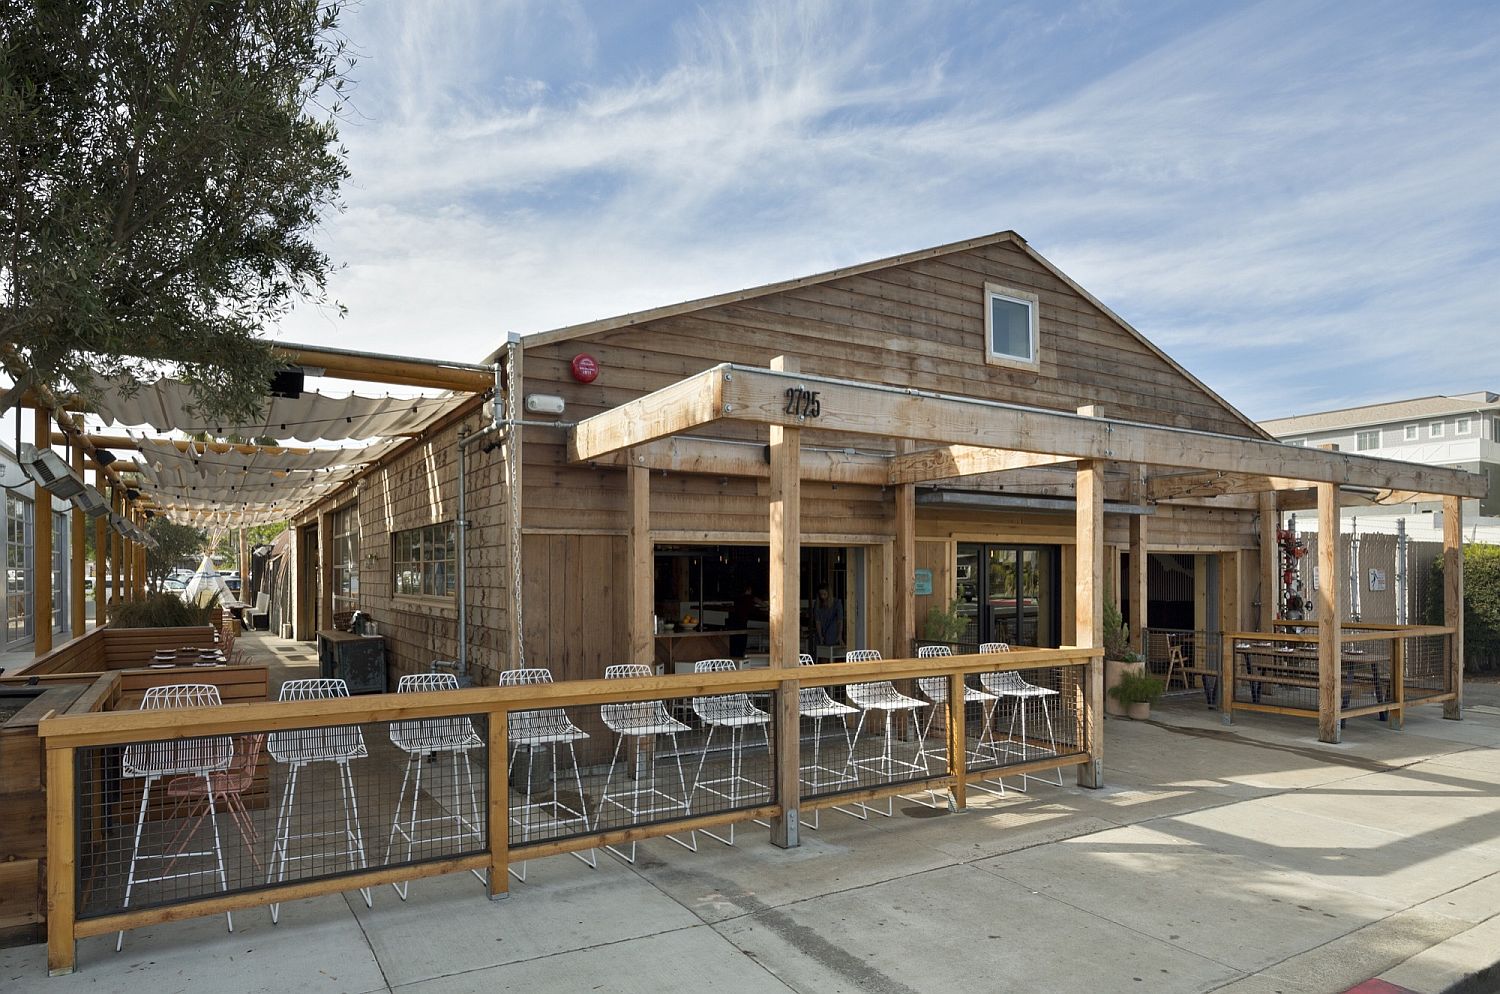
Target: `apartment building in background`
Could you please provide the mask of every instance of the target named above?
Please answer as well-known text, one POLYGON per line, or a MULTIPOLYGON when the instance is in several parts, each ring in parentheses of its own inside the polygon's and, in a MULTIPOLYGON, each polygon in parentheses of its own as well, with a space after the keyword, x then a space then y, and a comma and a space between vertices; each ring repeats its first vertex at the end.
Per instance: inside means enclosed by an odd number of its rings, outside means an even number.
MULTIPOLYGON (((1500 543, 1500 394, 1488 390, 1447 396, 1430 396, 1263 421, 1260 426, 1275 438, 1292 445, 1320 446, 1331 444, 1344 451, 1485 473, 1491 483, 1487 498, 1464 501, 1464 541, 1500 543)), ((1442 513, 1441 502, 1419 502, 1394 505, 1345 507, 1343 513, 1347 532, 1351 518, 1359 531, 1393 533, 1398 519, 1404 520, 1408 536, 1417 541, 1441 541, 1442 513)), ((1298 516, 1297 528, 1304 531, 1316 530, 1315 515, 1298 516)))

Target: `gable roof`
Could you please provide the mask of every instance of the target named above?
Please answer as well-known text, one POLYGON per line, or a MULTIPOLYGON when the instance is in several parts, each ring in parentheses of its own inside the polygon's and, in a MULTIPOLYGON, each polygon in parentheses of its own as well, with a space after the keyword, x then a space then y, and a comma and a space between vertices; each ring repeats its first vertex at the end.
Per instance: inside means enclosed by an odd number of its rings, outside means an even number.
POLYGON ((1456 396, 1439 395, 1388 402, 1268 420, 1262 423, 1263 429, 1278 437, 1307 433, 1382 424, 1392 422, 1490 411, 1496 408, 1495 402, 1481 399, 1494 396, 1486 393, 1456 396))
MULTIPOLYGON (((1261 438, 1272 438, 1265 429, 1242 413, 1173 359, 1102 302, 1029 245, 1025 239, 1012 229, 932 247, 816 274, 648 309, 525 335, 521 340, 524 347, 547 345, 609 332, 666 318, 772 295, 794 289, 822 284, 849 277, 1002 243, 1012 244, 1098 309, 1177 373, 1189 381, 1261 438)), ((500 361, 504 349, 497 349, 486 358, 486 364, 500 361)))

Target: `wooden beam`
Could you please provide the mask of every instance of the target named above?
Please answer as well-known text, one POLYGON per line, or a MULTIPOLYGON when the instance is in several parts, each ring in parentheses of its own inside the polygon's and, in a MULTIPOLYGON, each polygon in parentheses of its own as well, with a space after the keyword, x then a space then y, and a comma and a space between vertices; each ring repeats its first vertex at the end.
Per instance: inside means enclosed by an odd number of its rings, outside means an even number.
POLYGON ((1260 601, 1259 622, 1261 631, 1270 631, 1278 612, 1280 584, 1279 569, 1279 545, 1277 535, 1279 530, 1280 518, 1273 493, 1262 493, 1259 498, 1259 528, 1260 544, 1259 555, 1260 601))
POLYGON ((1340 616, 1341 558, 1339 496, 1338 487, 1327 482, 1317 486, 1319 525, 1317 547, 1318 588, 1316 592, 1316 616, 1319 621, 1318 638, 1319 741, 1337 744, 1341 740, 1340 717, 1339 712, 1342 705, 1341 680, 1341 646, 1342 626, 1339 622, 1340 616))
POLYGON ((1156 500, 1177 499, 1191 497, 1209 497, 1272 491, 1302 490, 1315 485, 1312 481, 1279 476, 1218 471, 1205 472, 1177 473, 1154 475, 1147 480, 1147 497, 1156 500))
MULTIPOLYGON (((894 484, 895 540, 893 550, 893 639, 892 654, 896 657, 905 657, 914 652, 913 646, 917 631, 915 612, 914 585, 916 526, 916 497, 914 484, 894 484)), ((903 440, 899 443, 904 447, 908 444, 903 440)))
MULTIPOLYGON (((33 489, 33 622, 35 655, 39 656, 51 651, 52 645, 53 572, 53 517, 51 493, 36 485, 33 489)), ((50 415, 45 409, 34 409, 34 444, 38 450, 50 449, 50 415)))
POLYGON ((1449 691, 1455 695, 1452 700, 1444 702, 1443 717, 1452 720, 1459 720, 1462 716, 1464 655, 1464 629, 1463 522, 1462 502, 1456 497, 1446 497, 1443 502, 1443 554, 1444 624, 1454 630, 1449 639, 1449 651, 1446 676, 1449 691))
MULTIPOLYGON (((144 600, 147 595, 147 549, 144 543, 134 543, 135 561, 134 575, 138 599, 144 600)), ((146 523, 144 517, 139 508, 134 508, 132 512, 132 519, 137 526, 144 529, 146 523)))
MULTIPOLYGON (((134 451, 149 451, 154 445, 171 446, 181 453, 193 452, 200 454, 207 452, 222 454, 233 452, 244 455, 263 454, 279 455, 284 454, 308 454, 318 451, 314 448, 244 443, 204 442, 181 439, 137 439, 125 436, 90 434, 84 437, 91 448, 122 449, 134 451)), ((65 444, 71 436, 66 433, 54 432, 52 438, 54 444, 65 444)))
POLYGON ((689 432, 719 418, 737 414, 733 408, 725 410, 721 399, 730 371, 723 366, 712 368, 580 422, 568 432, 568 456, 572 462, 595 460, 612 452, 669 436, 689 432))
MULTIPOLYGON (((1102 645, 1103 568, 1104 564, 1103 473, 1099 463, 1087 460, 1077 468, 1076 565, 1075 645, 1081 648, 1094 648, 1102 645)), ((1094 788, 1103 787, 1103 682, 1102 661, 1090 662, 1082 687, 1084 732, 1090 761, 1077 767, 1079 786, 1094 788)))
POLYGON ((634 663, 655 665, 655 647, 652 619, 654 611, 654 547, 650 525, 650 470, 631 465, 627 471, 631 521, 628 536, 628 550, 629 568, 627 584, 629 647, 629 660, 634 663))
MULTIPOLYGON (((777 424, 770 429, 771 464, 769 514, 769 643, 771 668, 793 678, 781 683, 777 699, 775 773, 780 814, 772 820, 771 842, 780 848, 796 847, 799 843, 800 757, 799 695, 795 678, 799 664, 800 640, 800 501, 801 429, 777 424)), ((796 359, 779 356, 772 360, 773 369, 796 371, 796 359)))
POLYGON ((672 427, 674 419, 700 424, 713 417, 727 417, 756 423, 798 425, 826 431, 922 440, 942 444, 963 444, 1085 459, 1215 470, 1376 488, 1407 489, 1474 497, 1487 493, 1487 478, 1467 472, 1247 438, 1106 419, 1007 404, 735 366, 720 366, 635 402, 589 420, 588 448, 594 455, 686 429, 672 427), (786 390, 799 386, 818 393, 819 416, 801 421, 787 410, 786 390), (646 422, 631 430, 638 411, 646 422), (688 396, 666 394, 692 386, 688 396))
MULTIPOLYGON (((770 469, 763 446, 717 439, 667 438, 637 446, 629 450, 610 453, 590 461, 604 465, 626 465, 661 471, 769 479, 770 469)), ((884 486, 888 481, 887 459, 881 456, 832 450, 811 450, 802 448, 800 478, 805 481, 884 486)))
POLYGON ((352 380, 480 393, 494 389, 495 383, 494 372, 485 367, 412 357, 389 356, 300 344, 275 345, 279 359, 294 365, 323 369, 322 375, 352 380))
POLYGON ((891 459, 889 469, 889 482, 893 484, 912 483, 1068 463, 1074 461, 1068 457, 955 444, 911 452, 891 459))

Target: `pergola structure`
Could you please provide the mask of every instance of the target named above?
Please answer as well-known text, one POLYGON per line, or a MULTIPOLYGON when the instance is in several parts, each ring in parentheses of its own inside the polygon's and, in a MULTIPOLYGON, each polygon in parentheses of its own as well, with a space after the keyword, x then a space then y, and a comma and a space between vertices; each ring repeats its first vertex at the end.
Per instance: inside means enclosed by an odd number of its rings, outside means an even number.
MULTIPOLYGON (((1072 413, 802 374, 782 357, 764 369, 724 363, 580 422, 568 434, 569 459, 629 466, 630 645, 633 661, 651 662, 651 564, 648 473, 663 470, 766 477, 769 481, 770 576, 770 657, 773 668, 796 667, 800 485, 803 480, 873 484, 894 488, 897 512, 893 604, 898 640, 915 635, 912 595, 917 482, 1072 463, 1075 476, 1077 575, 1074 645, 1097 648, 1102 642, 1104 467, 1124 464, 1136 499, 1197 498, 1262 511, 1261 571, 1268 590, 1274 584, 1276 510, 1316 505, 1320 520, 1319 567, 1324 577, 1338 577, 1340 500, 1387 501, 1441 498, 1444 506, 1447 623, 1456 629, 1447 666, 1455 689, 1461 688, 1462 646, 1461 500, 1486 494, 1486 478, 1466 472, 1258 439, 1110 419, 1091 407, 1072 413), (805 430, 840 436, 876 436, 897 441, 894 456, 802 450, 805 430), (769 433, 768 456, 737 439, 677 438, 724 422, 766 427, 769 433)), ((1319 738, 1339 741, 1341 629, 1326 622, 1318 627, 1319 738)), ((1131 517, 1134 603, 1144 603, 1147 516, 1131 517)), ((1338 619, 1337 583, 1324 581, 1317 593, 1317 617, 1338 619)), ((1090 714, 1102 711, 1102 669, 1096 666, 1089 682, 1090 714)), ((1100 783, 1099 737, 1093 736, 1096 753, 1079 774, 1081 784, 1100 783)), ((1461 696, 1444 703, 1446 717, 1460 717, 1461 696)), ((1264 597, 1261 622, 1269 630, 1274 609, 1264 597)), ((779 726, 794 736, 795 721, 779 726)))
MULTIPOLYGON (((145 595, 146 549, 133 529, 119 527, 120 519, 143 530, 149 517, 159 514, 186 524, 238 529, 244 561, 244 526, 289 520, 440 419, 472 403, 475 395, 499 389, 500 375, 496 367, 301 345, 278 345, 277 352, 288 368, 302 374, 439 391, 433 396, 403 397, 323 394, 312 390, 269 395, 261 417, 245 425, 224 425, 195 411, 189 385, 169 378, 105 392, 95 409, 66 398, 29 398, 35 413, 35 445, 40 449, 61 445, 71 452, 71 468, 81 480, 87 470, 119 519, 95 518, 95 545, 101 552, 95 588, 96 618, 104 618, 109 600, 133 600, 145 595), (109 423, 141 427, 137 434, 91 431, 84 426, 86 413, 109 423), (254 439, 234 442, 149 437, 148 432, 254 439), (356 443, 333 447, 287 443, 356 443), (115 450, 131 453, 131 458, 115 457, 115 450)), ((74 509, 71 524, 71 631, 81 635, 85 626, 84 512, 74 509)), ((35 562, 51 562, 53 543, 51 515, 38 515, 34 524, 35 562)), ((35 609, 39 617, 50 617, 53 593, 50 569, 36 570, 35 609)), ((51 628, 39 624, 33 650, 40 657, 53 649, 51 628)))

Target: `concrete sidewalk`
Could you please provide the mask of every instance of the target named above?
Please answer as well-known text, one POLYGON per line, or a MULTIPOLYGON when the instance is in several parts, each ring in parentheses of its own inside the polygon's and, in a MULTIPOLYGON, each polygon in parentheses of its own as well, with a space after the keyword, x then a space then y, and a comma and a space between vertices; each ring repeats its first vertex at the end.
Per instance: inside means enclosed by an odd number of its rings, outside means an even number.
POLYGON ((899 801, 895 818, 861 822, 830 811, 797 851, 775 850, 757 827, 744 826, 735 850, 702 838, 696 855, 663 840, 644 843, 635 868, 601 854, 597 872, 566 856, 534 862, 507 902, 489 903, 470 874, 413 883, 408 903, 384 887, 369 911, 355 894, 284 905, 279 927, 261 910, 240 912, 232 936, 218 917, 133 931, 117 956, 110 936, 81 942, 77 975, 48 980, 41 946, 0 951, 0 987, 7 991, 396 991, 426 994, 451 991, 770 992, 1044 991, 1261 992, 1337 992, 1376 976, 1430 994, 1500 956, 1500 687, 1471 684, 1466 721, 1443 722, 1438 707, 1414 709, 1403 733, 1371 719, 1350 721, 1343 746, 1316 744, 1312 722, 1246 714, 1232 730, 1192 702, 1166 705, 1152 724, 1111 719, 1106 733, 1108 788, 1100 791, 1040 784, 998 800, 976 793, 969 812, 955 816, 899 801))

